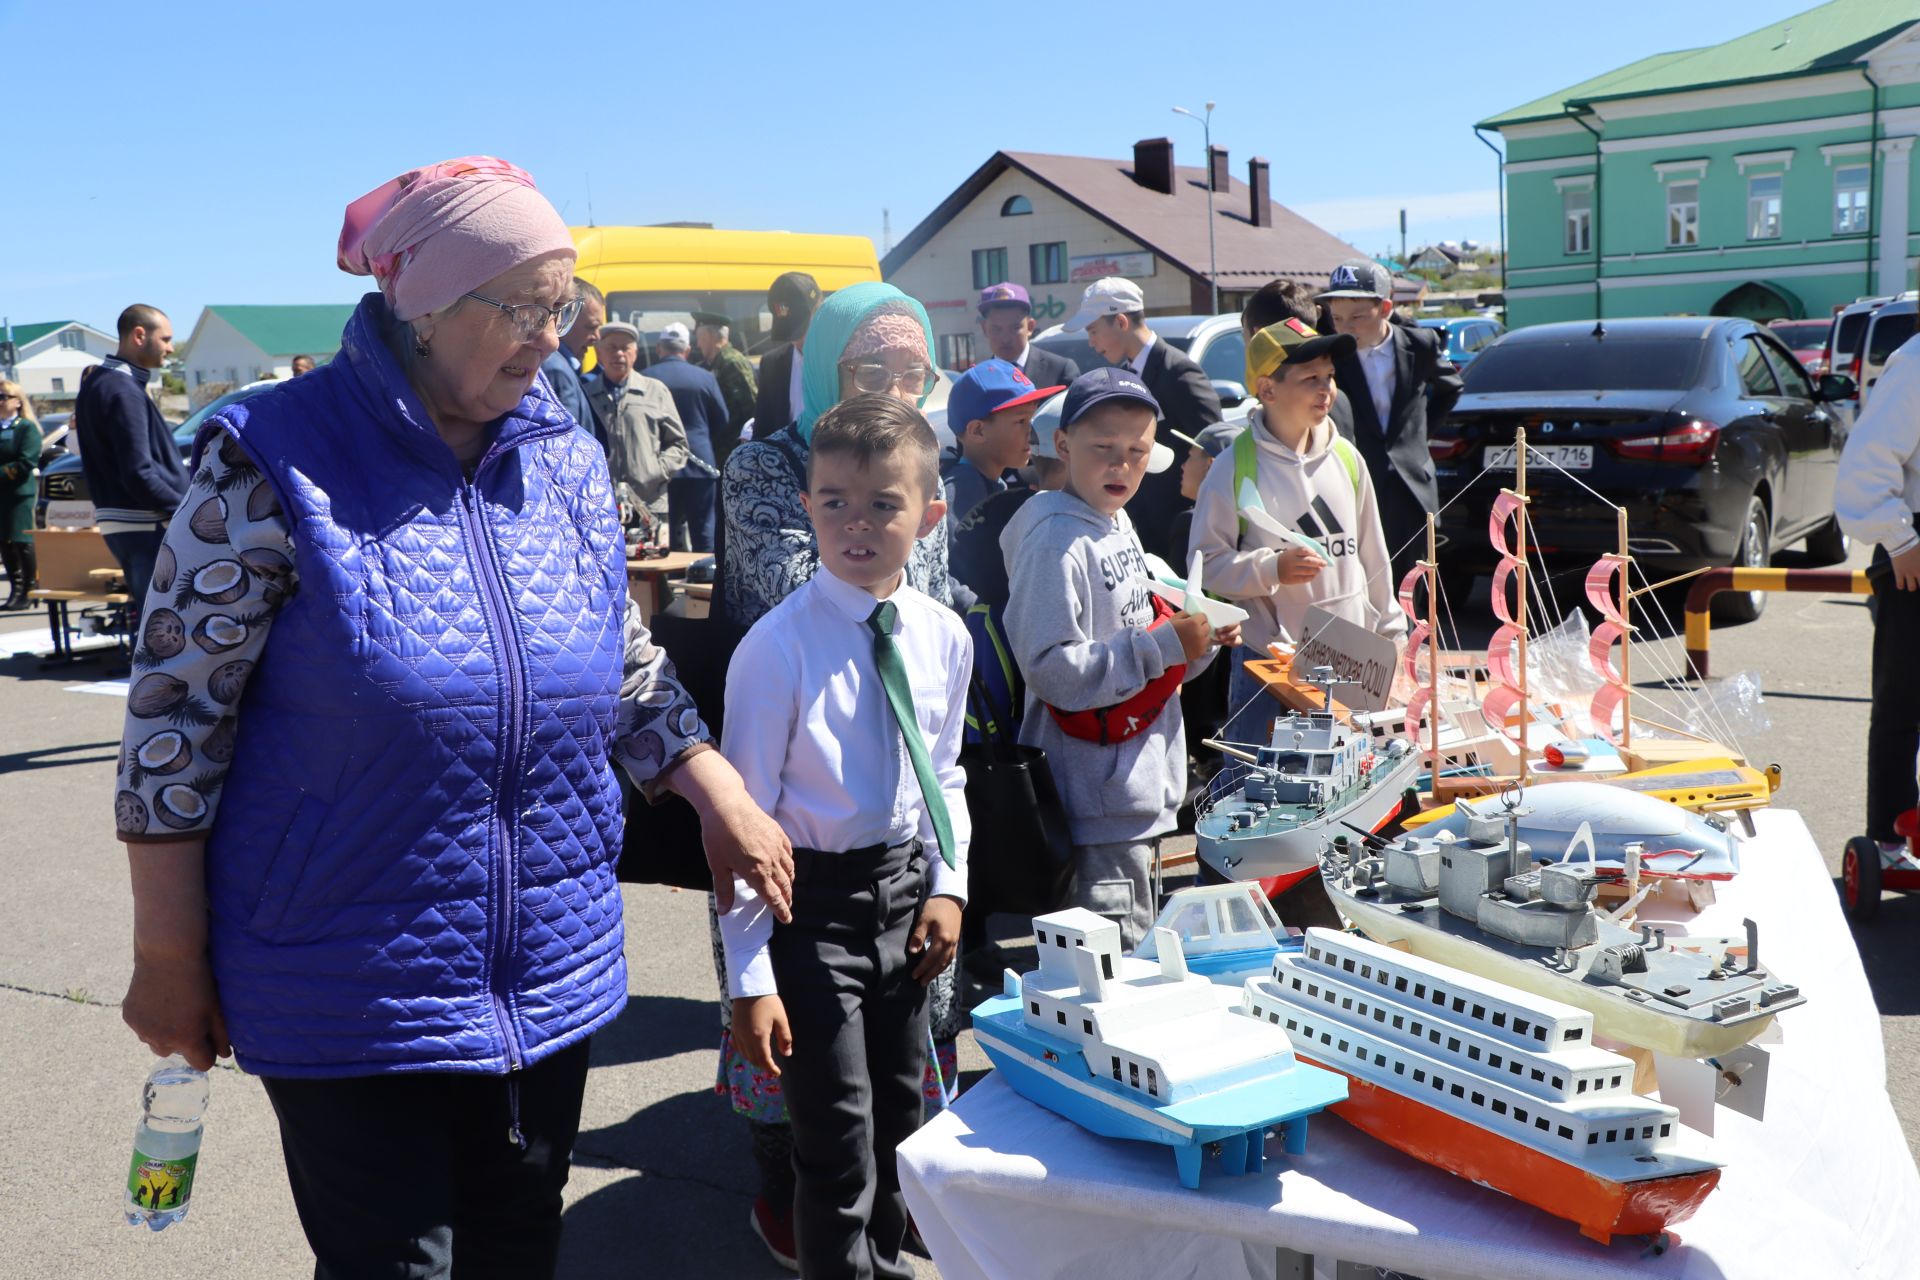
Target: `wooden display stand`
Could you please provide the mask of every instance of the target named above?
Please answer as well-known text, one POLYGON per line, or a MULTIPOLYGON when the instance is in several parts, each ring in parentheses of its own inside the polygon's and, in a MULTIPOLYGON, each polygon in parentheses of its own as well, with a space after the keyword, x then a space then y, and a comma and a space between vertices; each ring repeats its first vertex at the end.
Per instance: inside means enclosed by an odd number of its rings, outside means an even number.
POLYGON ((627 559, 627 568, 630 595, 640 606, 643 619, 648 619, 665 608, 670 600, 670 583, 673 579, 684 578, 688 569, 695 563, 713 557, 713 552, 673 551, 660 556, 627 559))
POLYGON ((34 531, 39 585, 28 594, 31 601, 47 605, 54 649, 46 663, 78 660, 69 638, 71 605, 80 604, 84 613, 95 607, 121 611, 123 623, 120 629, 120 653, 124 659, 129 647, 123 616, 131 598, 125 593, 124 575, 97 528, 77 530, 40 529, 34 531))

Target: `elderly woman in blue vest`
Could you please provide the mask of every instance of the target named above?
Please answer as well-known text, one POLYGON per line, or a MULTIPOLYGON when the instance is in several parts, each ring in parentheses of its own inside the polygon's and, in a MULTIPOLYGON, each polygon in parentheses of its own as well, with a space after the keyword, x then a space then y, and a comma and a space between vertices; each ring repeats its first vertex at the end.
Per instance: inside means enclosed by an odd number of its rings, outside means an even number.
POLYGON ((332 363, 210 418, 195 447, 191 494, 167 533, 142 620, 114 811, 131 859, 136 962, 123 1016, 152 1050, 206 1067, 227 1050, 265 1083, 318 1276, 551 1276, 591 1037, 626 1001, 621 899, 613 871, 622 827, 616 764, 650 795, 673 790, 698 808, 718 884, 734 869, 786 898, 792 866, 784 837, 751 803, 627 601, 624 554, 604 457, 535 379, 575 312, 569 232, 525 173, 479 156, 410 172, 349 206, 339 263, 381 286, 360 303, 332 363))
MULTIPOLYGON (((836 291, 819 306, 807 329, 802 368, 803 406, 793 425, 738 446, 727 459, 721 484, 725 555, 719 590, 727 617, 739 627, 751 624, 815 574, 820 565, 812 524, 801 501, 812 425, 831 406, 858 392, 889 393, 917 407, 924 404, 936 380, 930 324, 921 303, 889 284, 861 283, 836 291)), ((736 1112, 748 1118, 761 1184, 749 1224, 776 1259, 793 1269, 791 1139, 779 1081, 755 1068, 731 1041, 731 1003, 722 997, 718 1091, 728 1095, 736 1112)), ((951 966, 929 990, 930 1024, 937 1044, 928 1066, 928 1097, 954 1078, 960 1015, 951 966)), ((954 603, 948 571, 948 530, 944 521, 914 547, 905 572, 909 584, 947 604, 954 603)), ((711 923, 718 986, 725 993, 725 973, 716 914, 711 923)))

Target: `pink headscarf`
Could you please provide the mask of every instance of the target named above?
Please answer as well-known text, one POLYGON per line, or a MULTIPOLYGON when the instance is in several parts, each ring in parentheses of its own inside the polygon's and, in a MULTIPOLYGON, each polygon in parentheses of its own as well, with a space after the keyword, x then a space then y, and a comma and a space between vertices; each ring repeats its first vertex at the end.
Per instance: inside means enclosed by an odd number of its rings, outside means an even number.
POLYGON ((561 251, 572 254, 575 246, 565 224, 525 171, 492 156, 468 156, 412 170, 364 195, 347 207, 338 246, 338 266, 354 275, 373 275, 397 318, 405 322, 447 306, 467 292, 520 264, 561 251))

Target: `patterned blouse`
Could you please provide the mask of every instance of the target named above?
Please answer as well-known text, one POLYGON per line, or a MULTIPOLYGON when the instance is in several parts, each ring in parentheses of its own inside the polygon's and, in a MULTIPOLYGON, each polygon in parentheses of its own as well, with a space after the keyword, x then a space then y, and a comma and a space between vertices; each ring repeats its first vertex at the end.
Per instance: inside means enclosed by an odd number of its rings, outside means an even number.
MULTIPOLYGON (((238 704, 253 666, 263 654, 273 616, 298 589, 290 532, 271 485, 230 439, 209 448, 160 550, 136 648, 114 807, 120 839, 133 843, 188 838, 210 832, 227 766, 234 756, 238 704)), ((628 599, 624 627, 625 669, 612 755, 651 800, 666 769, 694 751, 712 749, 710 736, 663 650, 653 644, 634 602, 628 599)))
MULTIPOLYGON (((800 496, 804 489, 807 446, 792 425, 765 438, 742 443, 728 458, 722 476, 722 503, 726 524, 722 592, 726 616, 738 626, 749 626, 811 577, 819 567, 817 542, 800 496)), ((948 524, 941 520, 930 534, 915 543, 905 570, 906 583, 950 607, 955 603, 948 574, 948 524)))

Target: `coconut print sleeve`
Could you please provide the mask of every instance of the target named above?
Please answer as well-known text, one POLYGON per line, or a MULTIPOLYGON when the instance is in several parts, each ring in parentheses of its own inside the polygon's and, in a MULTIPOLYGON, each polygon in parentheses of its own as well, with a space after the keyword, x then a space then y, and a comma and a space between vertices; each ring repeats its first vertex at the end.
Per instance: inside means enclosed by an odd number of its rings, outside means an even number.
POLYGON ((289 533, 271 486, 229 436, 207 451, 160 549, 136 644, 115 800, 116 826, 121 839, 133 843, 205 836, 212 826, 226 769, 234 754, 237 703, 264 646, 271 618, 296 587, 289 533))
POLYGON ((625 674, 617 716, 614 757, 649 801, 657 800, 661 782, 669 769, 696 751, 712 749, 712 736, 702 721, 694 701, 682 685, 664 649, 653 643, 636 602, 628 599, 624 622, 625 674))

